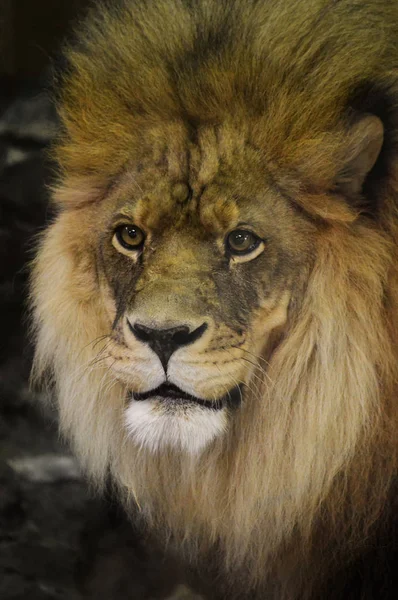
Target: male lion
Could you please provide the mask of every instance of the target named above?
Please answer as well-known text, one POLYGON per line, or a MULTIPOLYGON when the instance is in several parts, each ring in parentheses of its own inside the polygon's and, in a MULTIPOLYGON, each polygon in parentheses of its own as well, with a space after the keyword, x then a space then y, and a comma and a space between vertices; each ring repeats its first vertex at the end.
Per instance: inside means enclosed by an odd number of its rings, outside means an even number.
POLYGON ((54 384, 62 428, 92 480, 100 484, 110 475, 131 514, 137 513, 141 524, 211 578, 212 597, 228 599, 393 598, 382 557, 392 560, 395 475, 397 471, 398 293, 398 6, 397 0, 125 0, 101 5, 78 28, 74 41, 66 50, 67 67, 60 80, 58 107, 63 128, 53 152, 60 169, 53 197, 59 213, 43 237, 34 267, 32 290, 37 341, 34 377, 45 376, 54 384))

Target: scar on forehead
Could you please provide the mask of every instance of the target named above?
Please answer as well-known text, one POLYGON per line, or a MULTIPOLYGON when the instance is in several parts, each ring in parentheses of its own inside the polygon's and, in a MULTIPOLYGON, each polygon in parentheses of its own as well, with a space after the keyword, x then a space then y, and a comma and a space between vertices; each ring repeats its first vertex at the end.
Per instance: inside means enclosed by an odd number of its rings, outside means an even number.
POLYGON ((168 217, 183 214, 183 206, 186 205, 191 198, 192 192, 188 183, 184 181, 171 182, 166 180, 162 182, 152 191, 143 195, 136 203, 133 210, 134 216, 138 223, 148 228, 155 228, 162 224, 168 217))
POLYGON ((171 191, 171 195, 173 199, 177 202, 181 204, 187 202, 191 195, 191 190, 188 184, 184 182, 178 182, 173 185, 171 191))

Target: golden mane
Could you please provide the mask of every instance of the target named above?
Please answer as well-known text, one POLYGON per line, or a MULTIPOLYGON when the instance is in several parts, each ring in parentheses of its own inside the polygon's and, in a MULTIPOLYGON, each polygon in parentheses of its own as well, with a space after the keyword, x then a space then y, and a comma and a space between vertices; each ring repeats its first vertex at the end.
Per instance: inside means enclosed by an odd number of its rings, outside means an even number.
POLYGON ((391 2, 374 0, 353 9, 353 1, 219 2, 170 0, 147 3, 121 2, 122 8, 96 12, 79 31, 79 44, 68 50, 69 67, 63 78, 60 107, 63 130, 55 150, 60 169, 55 197, 64 212, 44 236, 34 267, 32 291, 37 344, 34 376, 53 379, 62 428, 92 480, 100 486, 111 472, 128 507, 136 504, 147 522, 171 536, 193 561, 220 548, 220 562, 231 580, 259 590, 271 580, 274 596, 280 600, 311 597, 321 571, 331 572, 345 556, 352 556, 385 513, 398 465, 398 404, 396 400, 398 376, 398 170, 396 161, 398 124, 398 8, 391 2), (95 202, 120 173, 139 156, 139 148, 156 141, 157 126, 182 121, 189 131, 207 122, 231 121, 256 123, 255 146, 266 159, 279 186, 294 196, 294 181, 300 181, 301 199, 296 202, 313 215, 318 228, 313 267, 285 332, 267 367, 267 377, 249 396, 227 435, 196 459, 172 451, 154 455, 135 450, 113 416, 123 410, 125 389, 96 358, 93 343, 107 332, 105 309, 99 296, 92 255, 81 254, 83 232, 79 228, 81 196, 87 222, 97 214, 95 202), (387 132, 381 157, 367 183, 363 200, 343 209, 338 200, 332 206, 321 193, 342 170, 341 144, 351 117, 359 111, 379 115, 387 132), (334 566, 321 564, 325 556, 337 557, 334 566), (175 485, 167 485, 171 473, 175 485))

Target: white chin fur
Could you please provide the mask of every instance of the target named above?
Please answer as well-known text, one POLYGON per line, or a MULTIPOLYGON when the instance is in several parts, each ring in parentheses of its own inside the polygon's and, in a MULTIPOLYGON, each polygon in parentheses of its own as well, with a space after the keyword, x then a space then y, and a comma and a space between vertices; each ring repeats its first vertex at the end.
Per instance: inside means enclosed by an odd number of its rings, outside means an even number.
POLYGON ((125 413, 125 421, 127 429, 130 435, 139 446, 154 452, 167 448, 172 448, 196 455, 200 453, 217 437, 225 431, 227 424, 227 412, 225 408, 214 410, 192 404, 180 406, 171 402, 154 398, 149 400, 131 401, 125 413))

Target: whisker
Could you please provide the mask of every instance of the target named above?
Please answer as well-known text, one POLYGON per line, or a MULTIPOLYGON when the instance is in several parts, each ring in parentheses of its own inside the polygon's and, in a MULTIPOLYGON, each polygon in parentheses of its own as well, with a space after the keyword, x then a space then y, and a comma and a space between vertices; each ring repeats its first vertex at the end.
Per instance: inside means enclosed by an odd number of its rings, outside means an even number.
POLYGON ((79 353, 80 354, 87 348, 90 346, 94 347, 92 348, 94 349, 98 343, 99 343, 107 338, 109 338, 112 336, 109 334, 104 334, 106 335, 97 336, 99 337, 95 338, 87 344, 81 348, 81 349, 79 353))
POLYGON ((231 346, 231 348, 234 348, 239 349, 245 352, 253 357, 257 360, 264 362, 267 366, 270 366, 270 363, 264 358, 256 354, 249 351, 245 348, 244 348, 237 346, 231 346))
MULTIPOLYGON (((243 399, 242 392, 239 385, 234 378, 234 377, 231 376, 235 384, 238 388, 240 393, 241 402, 243 402, 243 399)), ((231 399, 230 390, 227 388, 225 384, 222 384, 222 386, 226 392, 226 396, 227 394, 230 401, 231 399)), ((219 366, 216 363, 215 367, 216 366, 220 372, 220 376, 226 377, 225 376, 225 374, 223 374, 219 366)))
MULTIPOLYGON (((244 357, 241 357, 237 360, 241 360, 244 361, 253 366, 260 371, 261 374, 272 384, 274 383, 269 375, 262 366, 244 357)), ((264 380, 253 372, 251 375, 255 377, 263 383, 264 383, 264 380)))
POLYGON ((109 340, 99 351, 96 356, 97 357, 104 353, 109 347, 112 343, 112 340, 109 340))
POLYGON ((88 375, 92 372, 93 372, 96 367, 97 369, 99 363, 109 357, 102 357, 102 358, 98 360, 95 364, 89 364, 91 363, 80 365, 72 374, 72 380, 74 384, 79 383, 84 376, 88 375))
MULTIPOLYGON (((240 359, 252 365, 257 368, 264 377, 271 383, 273 383, 272 379, 269 376, 260 366, 253 363, 247 359, 243 357, 240 359)), ((260 376, 258 375, 254 372, 252 372, 250 376, 254 377, 263 384, 264 383, 264 379, 260 376)))
MULTIPOLYGON (((258 397, 260 392, 258 389, 254 389, 251 384, 244 384, 250 392, 252 392, 256 398, 258 397)), ((235 383, 236 385, 239 389, 241 400, 242 403, 243 401, 243 397, 241 388, 239 384, 236 380, 231 374, 230 376, 235 383)), ((241 358, 237 360, 241 360, 243 358, 241 358)), ((217 364, 216 366, 219 368, 217 364)))
POLYGON ((113 367, 116 362, 116 358, 113 363, 112 363, 104 373, 101 380, 98 390, 98 395, 101 395, 103 390, 104 384, 108 376, 109 372, 113 367))
MULTIPOLYGON (((91 371, 93 366, 94 366, 102 360, 110 357, 110 355, 105 356, 101 356, 109 346, 111 339, 96 355, 95 357, 80 365, 76 369, 72 374, 72 377, 75 377, 74 381, 76 382, 80 381, 78 377, 80 373, 82 373, 81 377, 83 377, 86 373, 91 371)), ((107 336, 102 336, 105 337, 107 336)))
POLYGON ((112 354, 108 354, 104 356, 97 357, 90 362, 87 367, 88 368, 93 367, 97 365, 101 362, 113 357, 113 355, 112 354))
POLYGON ((265 369, 260 365, 250 360, 245 357, 241 357, 241 360, 243 360, 248 363, 252 365, 258 370, 259 370, 262 375, 264 375, 267 380, 272 384, 274 383, 272 379, 265 369))

